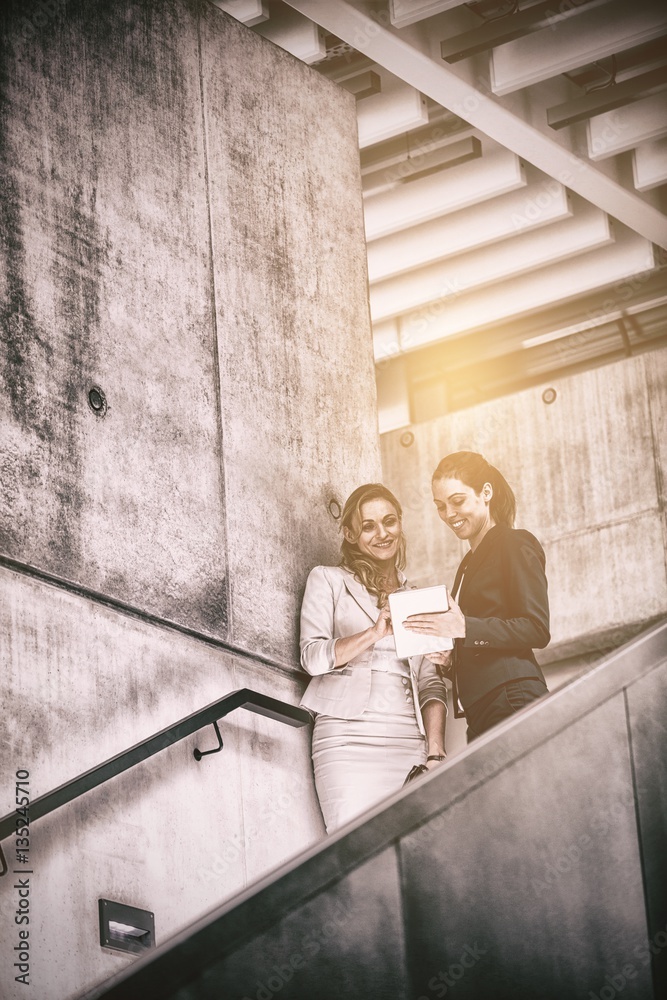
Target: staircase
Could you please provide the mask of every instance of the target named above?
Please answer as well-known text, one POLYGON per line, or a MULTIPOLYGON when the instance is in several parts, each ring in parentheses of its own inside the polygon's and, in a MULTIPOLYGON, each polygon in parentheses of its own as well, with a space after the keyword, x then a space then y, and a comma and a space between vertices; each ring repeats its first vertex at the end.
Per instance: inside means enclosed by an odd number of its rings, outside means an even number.
POLYGON ((448 996, 473 1000, 657 1000, 667 993, 667 624, 663 622, 606 657, 591 671, 486 735, 455 759, 205 917, 85 997, 116 1000, 339 1000, 429 1000, 448 996))

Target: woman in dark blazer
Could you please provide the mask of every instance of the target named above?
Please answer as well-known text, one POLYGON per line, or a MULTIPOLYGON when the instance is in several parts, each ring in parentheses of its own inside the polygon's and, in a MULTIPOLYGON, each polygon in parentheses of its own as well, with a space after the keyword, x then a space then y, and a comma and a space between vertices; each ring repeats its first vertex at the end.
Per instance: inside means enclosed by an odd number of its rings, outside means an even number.
POLYGON ((505 478, 478 453, 458 452, 444 458, 435 470, 432 483, 433 497, 439 516, 458 538, 467 540, 471 548, 459 566, 450 597, 450 608, 446 613, 413 615, 405 622, 406 627, 420 633, 448 636, 455 640, 453 653, 430 656, 452 680, 456 715, 467 717, 469 741, 549 691, 532 650, 545 647, 550 640, 548 600, 544 550, 529 531, 514 529, 515 497, 505 478))

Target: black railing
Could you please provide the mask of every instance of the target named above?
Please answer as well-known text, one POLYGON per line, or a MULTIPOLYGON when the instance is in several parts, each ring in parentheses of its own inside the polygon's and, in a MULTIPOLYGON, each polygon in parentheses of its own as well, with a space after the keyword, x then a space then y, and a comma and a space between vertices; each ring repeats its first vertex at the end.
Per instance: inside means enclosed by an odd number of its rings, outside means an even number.
MULTIPOLYGON (((232 692, 181 720, 32 801, 29 808, 29 818, 31 823, 130 768, 210 724, 214 724, 219 744, 216 750, 222 749, 222 742, 216 722, 240 707, 255 713, 295 727, 304 726, 312 720, 308 711, 250 689, 242 688, 232 692)), ((20 826, 25 825, 25 816, 15 811, 0 819, 0 876, 6 874, 7 866, 2 851, 1 841, 14 832, 18 822, 20 826)), ((197 760, 211 751, 194 750, 194 755, 197 760)))

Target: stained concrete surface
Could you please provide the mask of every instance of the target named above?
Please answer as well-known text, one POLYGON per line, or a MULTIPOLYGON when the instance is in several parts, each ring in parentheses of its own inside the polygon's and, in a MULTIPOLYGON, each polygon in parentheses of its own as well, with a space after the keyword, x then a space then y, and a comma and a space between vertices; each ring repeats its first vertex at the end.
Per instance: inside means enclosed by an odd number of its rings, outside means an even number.
POLYGON ((408 1000, 398 864, 395 851, 388 849, 342 879, 327 892, 318 895, 218 965, 214 963, 189 987, 179 990, 173 1000, 216 1000, 225 995, 247 1000, 278 993, 285 1000, 303 1000, 316 997, 320 1000, 337 1000, 341 997, 366 997, 373 1000, 408 1000))
POLYGON ((645 869, 649 942, 633 955, 633 961, 652 962, 657 997, 667 994, 667 856, 665 849, 667 841, 667 669, 657 669, 627 688, 628 717, 632 733, 632 756, 637 792, 637 820, 640 832, 645 869))
POLYGON ((0 542, 4 554, 159 614, 224 637, 228 614, 219 428, 216 405, 213 318, 195 4, 89 4, 72 0, 30 40, 22 39, 19 16, 25 4, 3 4, 2 25, 4 67, 2 111, 3 240, 2 491, 0 542), (102 388, 109 408, 98 417, 87 402, 93 385, 102 388))
MULTIPOLYGON (((312 564, 336 560, 340 538, 327 504, 380 475, 354 99, 205 0, 81 0, 28 4, 13 0, 0 9, 0 543, 0 649, 4 674, 3 763, 30 771, 33 798, 243 685, 296 704, 305 683, 296 656, 300 594, 312 564), (224 651, 225 641, 287 664, 288 672, 224 651), (102 411, 88 405, 94 387, 106 396, 102 411)), ((191 750, 214 743, 210 727, 34 825, 34 1000, 65 1000, 127 964, 128 958, 99 948, 96 901, 101 895, 154 910, 158 942, 324 834, 311 776, 309 733, 239 711, 222 725, 225 750, 196 764, 191 750)), ((0 879, 0 919, 5 927, 15 905, 10 883, 0 879)), ((1 991, 9 1000, 28 995, 3 966, 1 991)), ((13 808, 13 785, 2 779, 2 813, 13 808)))
POLYGON ((517 496, 517 526, 533 531, 545 547, 551 611, 552 644, 537 655, 543 664, 580 657, 616 647, 667 612, 667 560, 664 543, 666 510, 663 483, 667 474, 667 351, 663 348, 595 369, 554 380, 556 399, 550 406, 542 402, 543 385, 411 427, 415 442, 408 447, 401 445, 401 430, 382 435, 381 444, 385 480, 404 503, 410 577, 419 585, 452 584, 457 565, 467 549, 437 517, 430 488, 432 474, 441 458, 460 449, 480 452, 503 473, 517 496))
MULTIPOLYGON (((466 998, 489 996, 502 1000, 540 996, 541 1000, 584 997, 604 984, 604 970, 614 972, 629 942, 644 940, 645 928, 644 901, 623 693, 516 762, 450 809, 445 822, 439 817, 401 842, 401 864, 404 878, 410 964, 415 987, 424 992, 429 976, 458 965, 467 948, 479 947, 478 959, 464 964, 465 974, 457 984, 457 995, 466 998)), ((626 991, 628 997, 643 998, 650 989, 650 971, 643 967, 626 991)))
MULTIPOLYGON (((310 728, 296 729, 239 709, 220 722, 224 749, 196 763, 193 748, 208 749, 217 744, 210 725, 34 823, 31 828, 33 953, 30 994, 9 978, 11 963, 2 965, 1 995, 9 1000, 28 995, 31 1000, 64 1000, 124 967, 132 959, 99 947, 97 901, 100 896, 154 911, 158 943, 325 835, 309 762, 310 728), (62 943, 77 942, 74 950, 62 943)), ((161 629, 18 573, 0 570, 0 639, 6 696, 2 725, 4 777, 1 788, 0 816, 14 808, 14 770, 28 769, 32 800, 230 692, 248 686, 296 705, 304 683, 167 629, 161 629)), ((6 941, 16 904, 12 877, 0 878, 0 924, 6 941)), ((15 856, 11 837, 3 845, 10 864, 15 856)))
POLYGON ((327 503, 380 476, 354 99, 204 0, 127 0, 113 5, 68 0, 33 38, 22 37, 23 3, 4 4, 0 24, 3 48, 1 169, 4 187, 2 230, 2 441, 0 549, 4 554, 181 624, 288 660, 296 654, 295 607, 312 564, 335 559, 340 541, 327 503), (98 416, 88 405, 88 392, 97 385, 106 394, 107 412, 98 416))
POLYGON ((353 99, 277 47, 270 46, 271 60, 258 60, 258 37, 236 22, 221 20, 208 4, 202 22, 202 64, 220 380, 228 562, 233 595, 231 633, 238 643, 279 656, 294 655, 294 610, 301 598, 305 567, 337 560, 340 539, 327 505, 333 495, 341 501, 361 482, 380 478, 375 412, 375 389, 366 294, 366 261, 353 99), (234 52, 234 58, 219 58, 222 52, 234 52))
POLYGON ((448 995, 534 1000, 538 997, 589 1000, 614 993, 649 1000, 662 995, 651 974, 657 971, 663 931, 647 927, 647 908, 661 913, 666 899, 664 882, 648 883, 661 869, 662 841, 644 833, 635 805, 650 808, 645 795, 660 788, 665 727, 659 714, 641 709, 649 701, 659 708, 667 662, 667 625, 663 624, 609 656, 587 674, 484 735, 463 754, 352 823, 252 890, 245 892, 138 964, 132 975, 115 979, 85 999, 205 1000, 218 994, 266 1000, 266 990, 302 1000, 315 996, 376 996, 369 983, 393 968, 385 946, 404 947, 407 980, 395 979, 395 996, 421 1000, 448 995), (290 967, 306 928, 329 914, 353 881, 376 909, 360 923, 355 909, 350 916, 355 944, 331 934, 331 947, 311 961, 320 972, 301 966, 275 986, 257 976, 290 967), (625 689, 631 699, 636 684, 641 733, 636 728, 638 713, 627 713, 625 689), (395 894, 394 851, 398 853, 400 895, 395 894), (393 929, 398 914, 403 925, 403 938, 393 929), (387 926, 379 942, 378 925, 387 926))

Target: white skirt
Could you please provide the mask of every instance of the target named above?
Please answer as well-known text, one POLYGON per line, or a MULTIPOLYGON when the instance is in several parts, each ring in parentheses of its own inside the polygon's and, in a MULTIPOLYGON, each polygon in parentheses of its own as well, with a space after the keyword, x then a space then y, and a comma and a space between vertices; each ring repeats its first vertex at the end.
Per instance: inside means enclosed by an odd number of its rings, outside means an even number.
POLYGON ((316 789, 328 833, 332 832, 401 788, 411 767, 426 761, 425 740, 418 727, 409 676, 373 670, 371 692, 368 708, 361 716, 349 720, 323 715, 317 715, 313 729, 312 752, 316 789))

